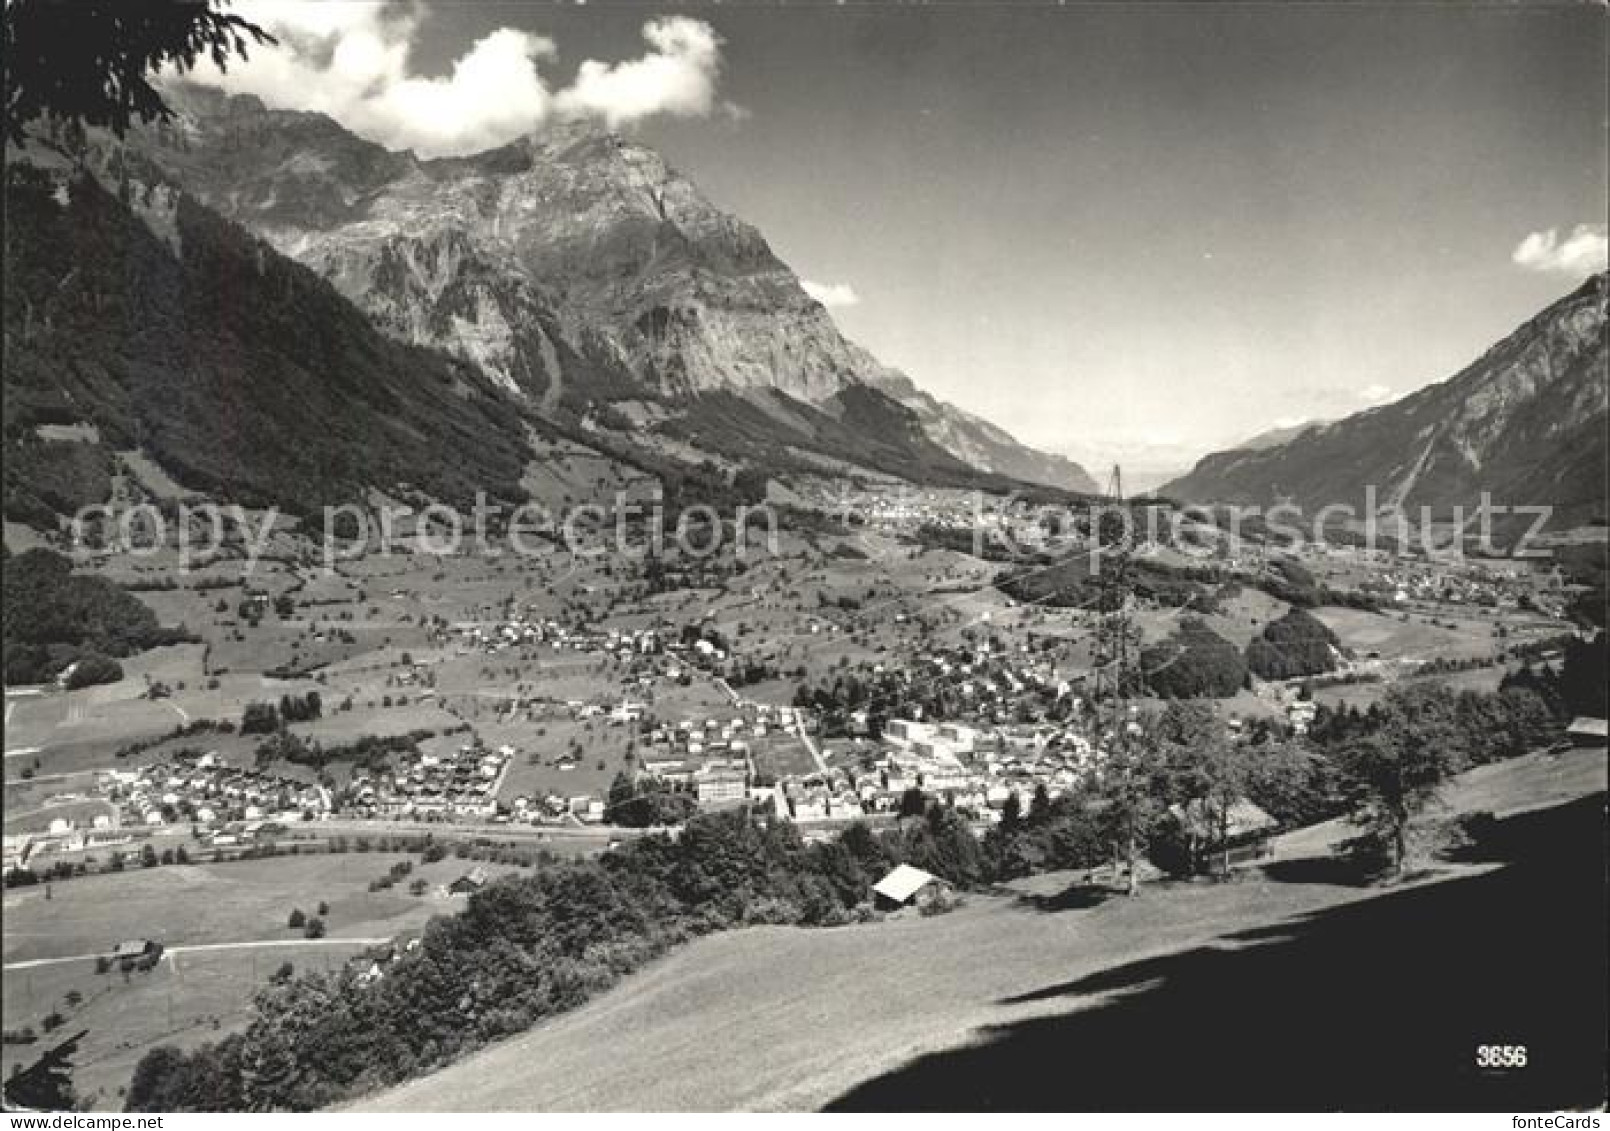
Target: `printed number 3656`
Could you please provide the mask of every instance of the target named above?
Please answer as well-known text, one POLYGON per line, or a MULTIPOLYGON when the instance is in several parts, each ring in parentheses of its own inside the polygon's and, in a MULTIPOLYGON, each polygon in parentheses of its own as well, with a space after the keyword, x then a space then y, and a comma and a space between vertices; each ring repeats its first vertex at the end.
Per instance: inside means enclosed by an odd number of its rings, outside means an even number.
POLYGON ((1476 1066, 1482 1068, 1493 1068, 1504 1069, 1525 1067, 1527 1063, 1527 1048, 1523 1045, 1479 1045, 1476 1050, 1476 1066))

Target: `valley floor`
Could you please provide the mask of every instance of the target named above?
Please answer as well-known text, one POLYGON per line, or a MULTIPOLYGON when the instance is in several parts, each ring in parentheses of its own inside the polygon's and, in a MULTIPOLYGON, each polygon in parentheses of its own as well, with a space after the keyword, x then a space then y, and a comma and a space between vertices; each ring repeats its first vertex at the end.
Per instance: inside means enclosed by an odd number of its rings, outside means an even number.
POLYGON ((634 976, 591 1004, 430 1076, 368 1099, 368 1110, 1072 1109, 1536 1108, 1604 1102, 1604 763, 1602 751, 1533 756, 1477 771, 1449 792, 1448 810, 1481 807, 1507 814, 1493 858, 1439 866, 1429 874, 1382 887, 1351 886, 1324 855, 1329 837, 1314 831, 1231 883, 1152 883, 1133 901, 1048 876, 1024 883, 1016 893, 975 897, 943 918, 897 917, 881 924, 828 930, 757 928, 702 939, 634 976), (1487 1074, 1474 1066, 1480 1044, 1527 1044, 1527 1069, 1487 1074))

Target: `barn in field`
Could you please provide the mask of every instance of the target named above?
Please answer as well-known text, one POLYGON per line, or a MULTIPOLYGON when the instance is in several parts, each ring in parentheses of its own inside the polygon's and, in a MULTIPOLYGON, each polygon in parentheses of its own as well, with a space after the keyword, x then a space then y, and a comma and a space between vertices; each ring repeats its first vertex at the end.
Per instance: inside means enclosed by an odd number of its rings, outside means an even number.
POLYGON ((1574 719, 1567 730, 1567 737, 1572 746, 1579 748, 1602 748, 1610 744, 1610 728, 1607 728, 1607 719, 1584 716, 1574 719))
POLYGON ((950 886, 948 882, 923 870, 903 864, 897 867, 872 887, 874 904, 879 910, 890 911, 905 907, 921 906, 950 892, 950 886))

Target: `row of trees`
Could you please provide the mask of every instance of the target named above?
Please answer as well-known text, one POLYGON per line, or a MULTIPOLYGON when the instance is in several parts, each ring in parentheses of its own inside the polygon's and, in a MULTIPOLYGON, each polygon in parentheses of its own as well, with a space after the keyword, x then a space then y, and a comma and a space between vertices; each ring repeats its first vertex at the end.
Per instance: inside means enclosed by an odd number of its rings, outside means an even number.
POLYGON ((309 721, 322 717, 323 709, 322 699, 318 691, 314 690, 302 695, 283 694, 278 703, 254 701, 246 704, 243 710, 240 734, 273 734, 289 723, 309 721))

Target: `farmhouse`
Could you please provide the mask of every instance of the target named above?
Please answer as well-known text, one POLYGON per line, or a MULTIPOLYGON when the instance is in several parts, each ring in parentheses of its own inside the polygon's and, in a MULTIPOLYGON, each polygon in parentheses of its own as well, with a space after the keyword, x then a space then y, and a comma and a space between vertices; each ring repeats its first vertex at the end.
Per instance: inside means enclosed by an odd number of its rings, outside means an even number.
POLYGON ((479 866, 453 880, 447 886, 447 890, 450 895, 468 895, 480 890, 487 884, 487 875, 484 869, 479 866))
POLYGON ((161 957, 164 949, 160 943, 146 939, 132 939, 118 943, 111 951, 108 957, 110 961, 124 971, 130 971, 138 968, 148 970, 154 968, 161 957))
POLYGON ((1227 855, 1227 862, 1232 863, 1248 859, 1256 859, 1264 855, 1268 838, 1278 826, 1278 822, 1256 804, 1243 797, 1230 804, 1222 829, 1220 824, 1221 816, 1200 799, 1194 799, 1185 805, 1175 804, 1169 807, 1169 813, 1179 825, 1181 831, 1195 843, 1213 843, 1222 831, 1226 838, 1221 848, 1227 855))
POLYGON ((1610 731, 1604 718, 1584 717, 1575 718, 1566 731, 1567 737, 1573 746, 1580 748, 1596 748, 1605 747, 1610 741, 1610 731))
POLYGON ((893 910, 903 907, 923 905, 949 890, 950 885, 945 881, 922 870, 903 864, 897 867, 872 887, 875 905, 882 910, 893 910))

